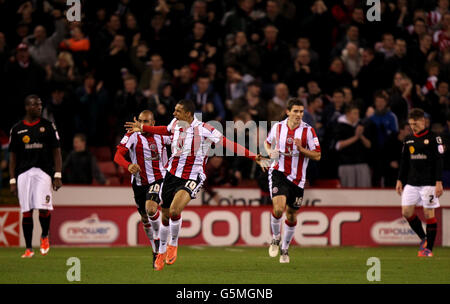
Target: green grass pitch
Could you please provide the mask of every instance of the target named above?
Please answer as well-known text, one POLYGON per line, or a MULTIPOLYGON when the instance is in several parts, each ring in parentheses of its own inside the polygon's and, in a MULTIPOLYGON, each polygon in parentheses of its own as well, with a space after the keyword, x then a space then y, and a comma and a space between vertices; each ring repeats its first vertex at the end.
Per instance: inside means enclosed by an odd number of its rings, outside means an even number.
POLYGON ((52 247, 48 256, 41 256, 37 247, 33 259, 20 259, 23 248, 0 248, 0 284, 38 283, 42 284, 61 283, 132 284, 136 283, 153 284, 187 283, 212 284, 220 283, 225 284, 245 283, 258 284, 295 284, 299 283, 334 284, 396 283, 407 284, 450 283, 450 248, 435 248, 433 258, 418 258, 416 247, 393 247, 359 248, 352 247, 316 248, 291 247, 289 251, 291 264, 279 264, 279 258, 269 258, 267 248, 231 247, 199 247, 179 246, 177 262, 173 265, 168 265, 160 272, 152 270, 151 249, 142 247, 128 248, 72 248, 52 247), (67 282, 66 274, 70 267, 66 265, 68 257, 78 257, 81 263, 81 282, 67 282), (370 267, 366 264, 368 257, 378 257, 381 264, 381 282, 368 282, 366 274, 370 267))

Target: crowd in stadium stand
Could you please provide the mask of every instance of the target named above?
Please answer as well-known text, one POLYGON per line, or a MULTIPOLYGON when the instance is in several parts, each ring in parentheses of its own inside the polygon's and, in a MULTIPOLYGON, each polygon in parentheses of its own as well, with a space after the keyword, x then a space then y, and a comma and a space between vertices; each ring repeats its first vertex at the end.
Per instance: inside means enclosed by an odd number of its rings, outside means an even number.
MULTIPOLYGON (((123 124, 144 109, 155 111, 157 126, 170 122, 175 103, 184 98, 193 100, 204 121, 276 121, 284 119, 284 112, 289 97, 300 97, 305 106, 304 121, 315 128, 322 147, 322 160, 318 163, 310 162, 308 177, 311 185, 330 185, 323 181, 338 181, 342 187, 395 187, 403 138, 410 132, 407 122, 408 110, 415 107, 425 109, 428 127, 442 135, 448 147, 450 136, 449 76, 450 72, 450 21, 449 0, 381 0, 381 21, 368 21, 366 1, 348 0, 239 0, 235 1, 213 0, 108 0, 82 1, 82 22, 68 22, 65 13, 68 7, 65 0, 0 1, 0 119, 3 159, 7 159, 5 138, 13 124, 24 116, 24 96, 37 93, 44 102, 43 116, 55 123, 61 136, 63 156, 67 166, 77 167, 77 161, 86 167, 86 176, 77 176, 79 182, 98 180, 99 184, 121 184, 128 178, 115 180, 115 173, 101 172, 88 154, 100 147, 108 147, 112 153, 124 132, 123 124), (92 151, 76 151, 74 138, 77 133, 76 139, 85 140, 92 151), (356 184, 348 181, 345 175, 354 169, 361 176, 356 184)), ((238 185, 246 180, 256 180, 263 190, 267 190, 267 177, 250 162, 239 157, 213 157, 205 170, 215 177, 206 184, 208 192, 215 185, 238 185)), ((444 186, 450 186, 450 159, 447 151, 445 157, 444 186)), ((1 168, 6 176, 4 162, 1 168)))

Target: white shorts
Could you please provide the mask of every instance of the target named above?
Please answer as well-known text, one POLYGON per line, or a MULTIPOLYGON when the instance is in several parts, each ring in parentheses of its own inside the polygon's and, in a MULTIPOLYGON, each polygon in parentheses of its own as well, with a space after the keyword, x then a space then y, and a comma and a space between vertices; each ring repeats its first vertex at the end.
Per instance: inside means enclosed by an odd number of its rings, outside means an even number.
POLYGON ((425 208, 436 208, 440 207, 439 200, 435 195, 435 186, 412 186, 407 184, 403 189, 402 198, 402 206, 422 206, 425 208))
POLYGON ((21 212, 27 212, 33 209, 38 209, 53 210, 52 189, 52 181, 49 175, 39 168, 34 167, 19 175, 17 181, 17 185, 19 201, 21 208, 21 212))

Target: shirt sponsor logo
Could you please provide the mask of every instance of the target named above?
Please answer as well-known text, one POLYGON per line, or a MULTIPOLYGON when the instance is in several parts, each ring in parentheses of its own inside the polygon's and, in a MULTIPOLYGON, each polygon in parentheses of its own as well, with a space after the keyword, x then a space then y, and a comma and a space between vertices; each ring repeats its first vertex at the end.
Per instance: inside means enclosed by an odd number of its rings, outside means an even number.
POLYGON ((113 243, 119 237, 119 230, 116 224, 111 221, 101 221, 96 213, 79 221, 68 221, 62 224, 59 231, 60 236, 63 241, 67 243, 81 243, 86 244, 93 243, 91 244, 100 243, 113 243))
POLYGON ((27 144, 25 145, 25 149, 41 149, 43 148, 43 144, 39 143, 35 143, 31 144, 27 144))
POLYGON ((424 160, 428 158, 427 155, 423 154, 413 154, 415 155, 411 155, 411 159, 414 160, 424 160))

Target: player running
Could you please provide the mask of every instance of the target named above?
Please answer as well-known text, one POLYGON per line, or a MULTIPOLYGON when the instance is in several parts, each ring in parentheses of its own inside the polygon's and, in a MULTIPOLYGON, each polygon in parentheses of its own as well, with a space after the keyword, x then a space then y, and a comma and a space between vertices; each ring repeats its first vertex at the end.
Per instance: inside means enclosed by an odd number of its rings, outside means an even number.
POLYGON ((294 234, 297 222, 296 215, 302 203, 303 197, 307 166, 309 159, 319 161, 321 157, 321 151, 319 142, 314 129, 302 120, 304 112, 304 105, 298 98, 291 98, 288 102, 286 113, 288 118, 275 124, 272 128, 265 143, 266 150, 273 162, 269 170, 269 188, 273 204, 273 211, 271 215, 271 226, 273 237, 269 250, 270 257, 276 257, 278 253, 281 240, 281 221, 284 210, 286 209, 286 218, 281 248, 280 263, 289 263, 288 248, 294 234))
POLYGON ((22 225, 26 246, 26 250, 21 258, 31 258, 35 255, 32 246, 33 224, 33 209, 39 209, 39 220, 42 230, 40 241, 40 252, 43 256, 48 254, 50 247, 48 236, 49 232, 51 213, 53 209, 52 187, 56 192, 62 185, 61 177, 62 162, 59 136, 55 124, 41 117, 42 111, 42 100, 36 95, 28 95, 25 100, 25 108, 26 114, 23 120, 14 125, 10 132, 10 142, 9 146, 10 156, 9 173, 11 177, 10 182, 10 191, 18 196, 23 218, 22 225))
POLYGON ((408 122, 414 134, 407 136, 404 140, 403 149, 396 189, 397 193, 401 195, 402 207, 402 214, 407 220, 411 227, 421 240, 418 255, 420 257, 433 257, 432 251, 437 231, 437 221, 435 215, 435 209, 440 207, 439 198, 443 193, 442 176, 444 147, 442 138, 433 133, 426 128, 424 111, 416 108, 410 111, 408 118, 408 122), (426 232, 423 230, 422 223, 415 213, 415 206, 422 206, 427 225, 426 226, 426 232), (407 183, 404 188, 403 183, 407 183))
MULTIPOLYGON (((123 138, 117 148, 114 159, 115 162, 132 174, 132 186, 135 201, 146 234, 151 244, 153 252, 153 266, 154 268, 159 245, 159 241, 158 237, 160 225, 158 206, 160 202, 159 194, 164 175, 166 171, 165 166, 168 160, 166 145, 170 145, 171 141, 169 136, 153 135, 146 132, 136 132, 134 133, 127 133, 123 138), (130 157, 131 163, 125 157, 128 153, 130 157)), ((138 122, 146 126, 153 126, 155 122, 153 113, 148 110, 143 110, 138 117, 138 122)))
POLYGON ((217 130, 207 124, 200 121, 194 117, 195 106, 192 101, 180 100, 175 107, 174 118, 168 126, 149 127, 139 122, 127 122, 125 126, 129 132, 145 131, 149 133, 169 136, 173 134, 172 149, 172 154, 167 166, 167 171, 161 188, 162 210, 162 225, 160 231, 160 243, 159 252, 155 264, 156 270, 162 270, 165 264, 173 264, 177 257, 178 237, 181 226, 181 213, 185 207, 196 195, 206 177, 204 173, 204 167, 207 161, 208 153, 212 143, 221 144, 226 147, 232 147, 234 152, 254 160, 261 165, 262 157, 251 152, 237 143, 230 141, 217 130), (166 246, 169 230, 171 235, 170 243, 166 246))

